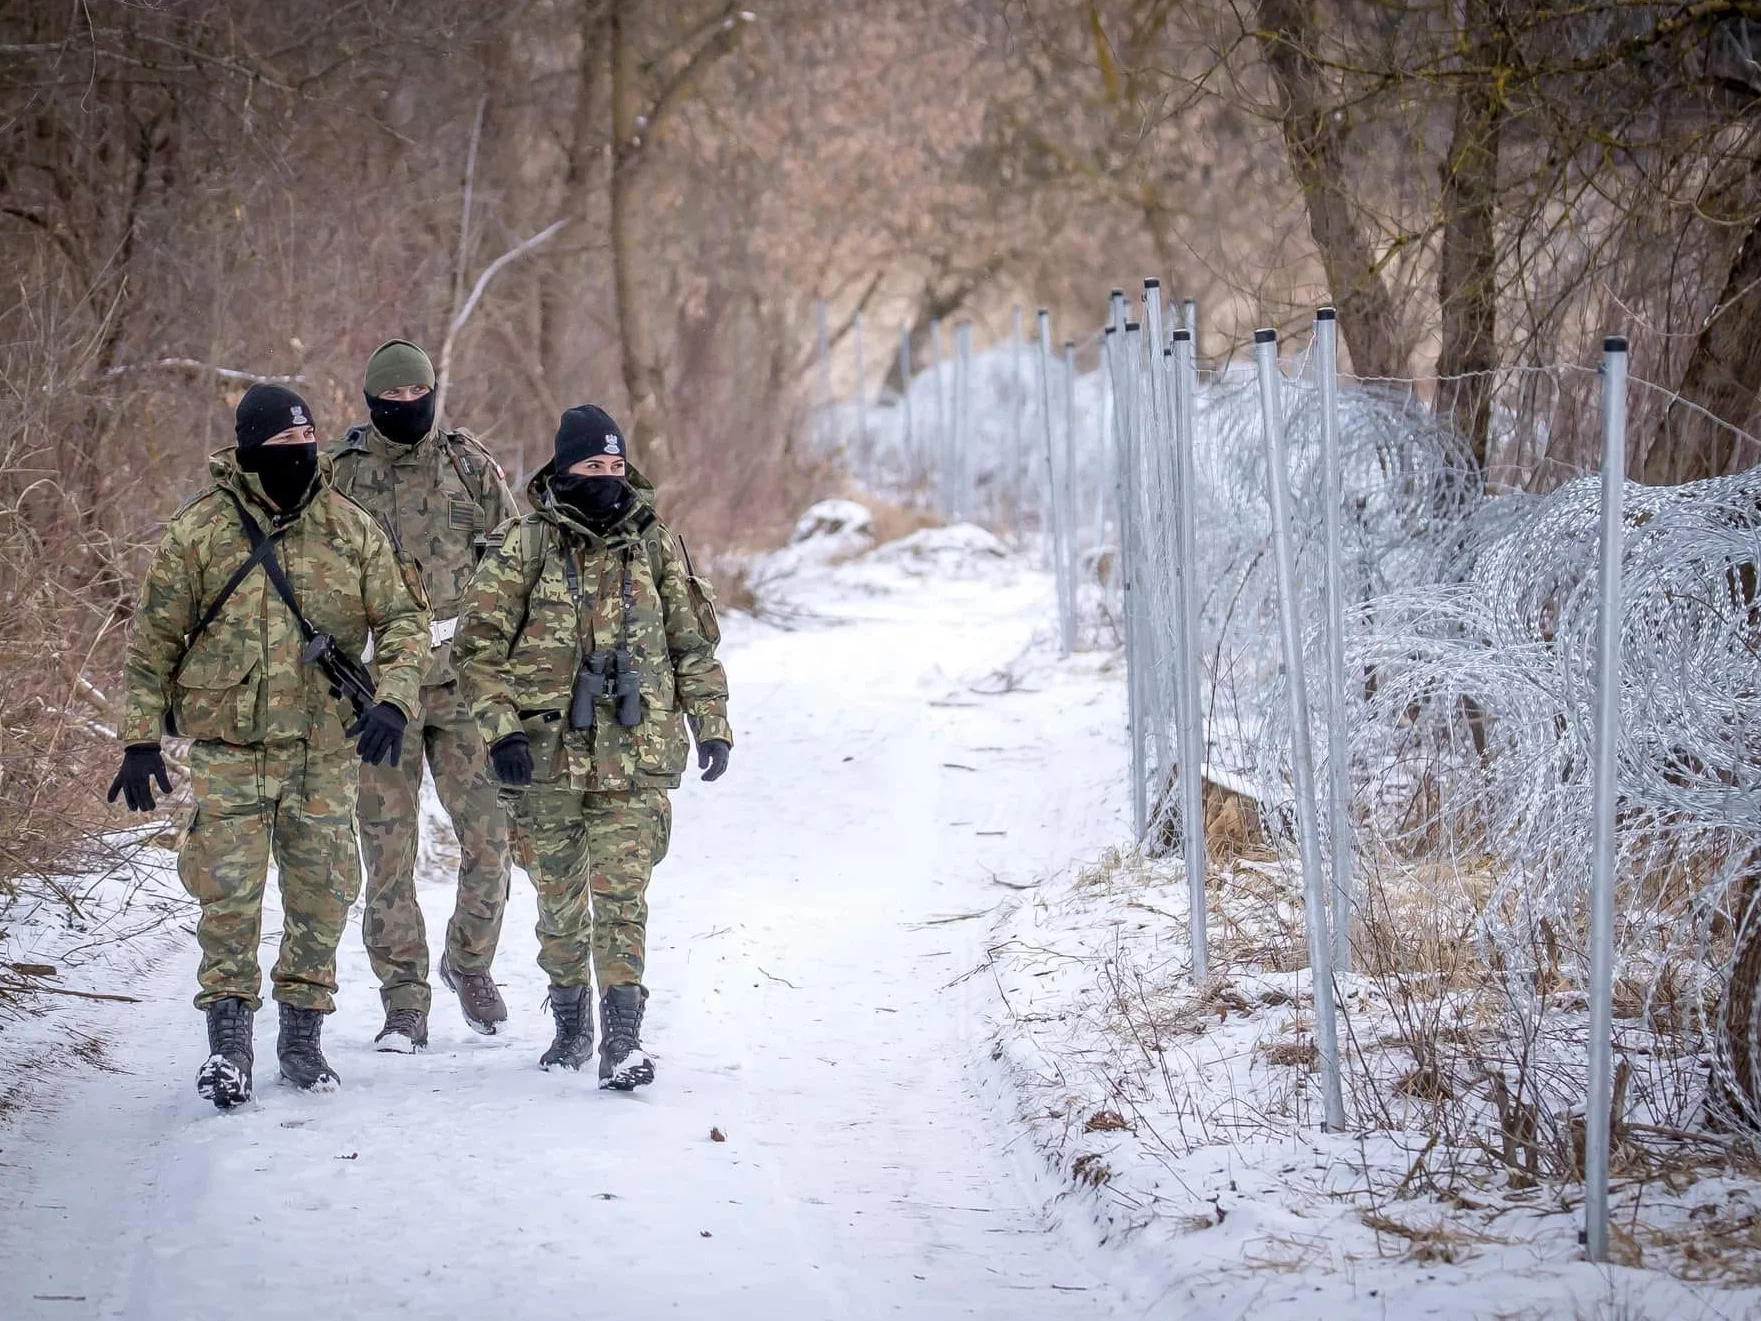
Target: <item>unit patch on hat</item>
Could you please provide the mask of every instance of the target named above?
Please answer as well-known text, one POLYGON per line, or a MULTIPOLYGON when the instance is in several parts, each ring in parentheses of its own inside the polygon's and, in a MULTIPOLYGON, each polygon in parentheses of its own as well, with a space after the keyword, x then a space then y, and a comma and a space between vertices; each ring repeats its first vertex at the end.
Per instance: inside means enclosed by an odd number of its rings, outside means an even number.
POLYGON ((296 426, 311 425, 301 405, 296 404, 291 407, 291 425, 296 426))
POLYGON ((604 452, 608 455, 617 455, 621 452, 620 447, 620 437, 615 433, 606 433, 604 452))

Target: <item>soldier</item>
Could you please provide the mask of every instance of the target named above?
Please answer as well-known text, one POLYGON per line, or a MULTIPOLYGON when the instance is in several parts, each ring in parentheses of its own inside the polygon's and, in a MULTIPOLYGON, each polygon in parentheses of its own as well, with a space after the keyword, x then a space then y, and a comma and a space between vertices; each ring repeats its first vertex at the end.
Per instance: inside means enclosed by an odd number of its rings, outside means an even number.
POLYGON ((682 545, 655 516, 650 485, 626 464, 623 434, 603 409, 585 405, 564 412, 552 460, 527 487, 535 512, 501 527, 473 582, 454 646, 462 686, 484 737, 507 804, 516 851, 538 889, 539 966, 548 974, 556 1035, 539 1064, 578 1070, 594 1049, 589 982, 597 973, 601 994, 600 1087, 627 1090, 653 1081, 653 1063, 640 1046, 648 882, 669 847, 671 813, 668 791, 679 786, 689 751, 685 723, 689 719, 706 781, 723 775, 731 747, 725 674, 714 653, 720 635, 707 582, 695 574, 682 545))
POLYGON ((435 373, 426 352, 406 340, 391 340, 372 353, 365 371, 365 397, 372 423, 351 428, 333 451, 337 487, 377 514, 402 553, 418 563, 433 609, 431 656, 421 692, 414 754, 400 767, 370 767, 361 774, 358 814, 367 873, 363 939, 380 985, 386 1022, 374 1040, 380 1050, 411 1053, 427 1048, 430 1000, 428 938, 414 883, 419 831, 419 799, 424 751, 441 804, 449 816, 461 849, 453 909, 438 970, 442 981, 457 995, 468 1026, 492 1036, 508 1012, 490 973, 507 900, 510 873, 505 817, 487 770, 486 747, 458 691, 450 654, 458 607, 484 546, 487 532, 519 512, 501 469, 485 448, 467 432, 435 427, 435 373))
POLYGON ((398 764, 406 719, 415 713, 428 642, 428 605, 413 567, 404 566, 372 516, 332 486, 329 459, 320 459, 311 412, 298 394, 261 383, 248 390, 236 412, 237 448, 210 457, 213 484, 175 513, 147 571, 125 665, 124 760, 108 797, 124 793, 130 810, 153 810, 152 779, 169 792, 160 733, 187 737, 195 813, 178 857, 181 881, 200 903, 197 1007, 207 1014, 210 1054, 198 1073, 197 1092, 224 1110, 251 1096, 253 1015, 261 1003, 258 952, 267 865, 274 853, 286 920, 272 980, 281 1020, 277 1048, 281 1077, 304 1090, 334 1090, 340 1080, 320 1051, 322 1018, 334 1008, 336 950, 362 875, 353 824, 357 761, 398 764), (378 691, 356 659, 371 633, 379 658, 378 691), (351 724, 338 694, 352 679, 362 705, 351 724))

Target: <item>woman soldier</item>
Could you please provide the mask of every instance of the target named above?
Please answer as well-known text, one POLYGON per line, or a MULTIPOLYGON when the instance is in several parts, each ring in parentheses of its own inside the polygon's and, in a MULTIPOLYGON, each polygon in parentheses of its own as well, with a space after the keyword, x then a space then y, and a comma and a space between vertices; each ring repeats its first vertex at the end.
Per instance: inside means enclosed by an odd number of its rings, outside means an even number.
POLYGON ((687 553, 654 513, 651 486, 627 463, 624 435, 606 411, 586 404, 563 413, 553 458, 527 486, 534 512, 502 524, 472 582, 459 618, 453 653, 463 692, 484 737, 508 813, 516 853, 538 888, 538 962, 549 978, 555 1037, 539 1064, 579 1070, 593 1049, 590 982, 596 972, 600 988, 599 1085, 625 1091, 652 1081, 655 1068, 640 1044, 648 882, 670 841, 670 791, 679 785, 688 758, 688 720, 706 781, 723 775, 731 747, 725 672, 714 653, 720 635, 707 582, 695 575, 687 553))

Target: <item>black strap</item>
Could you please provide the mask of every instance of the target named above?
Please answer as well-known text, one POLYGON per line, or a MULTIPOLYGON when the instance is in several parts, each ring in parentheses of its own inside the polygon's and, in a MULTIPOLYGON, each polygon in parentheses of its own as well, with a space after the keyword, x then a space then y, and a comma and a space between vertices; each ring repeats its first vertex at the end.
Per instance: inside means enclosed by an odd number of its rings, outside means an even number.
POLYGON ((260 526, 235 494, 229 490, 227 494, 235 506, 254 554, 261 552, 264 569, 275 589, 299 625, 303 638, 309 641, 317 635, 316 631, 301 612, 285 574, 274 554, 273 541, 286 529, 277 529, 273 536, 266 537, 260 526))
POLYGON ((221 588, 194 627, 185 637, 184 650, 172 672, 172 681, 176 680, 195 643, 213 623, 230 597, 254 568, 272 555, 275 541, 283 535, 286 529, 276 529, 273 533, 256 541, 249 556, 233 573, 221 588))

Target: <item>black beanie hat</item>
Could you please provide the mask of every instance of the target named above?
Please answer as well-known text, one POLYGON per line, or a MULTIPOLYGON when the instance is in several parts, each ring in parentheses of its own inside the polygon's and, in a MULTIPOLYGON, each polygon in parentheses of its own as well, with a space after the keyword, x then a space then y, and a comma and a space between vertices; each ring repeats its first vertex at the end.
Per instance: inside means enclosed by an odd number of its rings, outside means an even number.
POLYGON ((563 412, 555 440, 555 472, 567 472, 573 465, 589 458, 601 456, 627 456, 627 448, 621 429, 606 411, 594 405, 580 405, 563 412))
POLYGON ((259 382, 250 387, 238 405, 235 414, 235 430, 239 449, 253 448, 286 429, 316 424, 310 408, 298 394, 282 386, 259 382))

